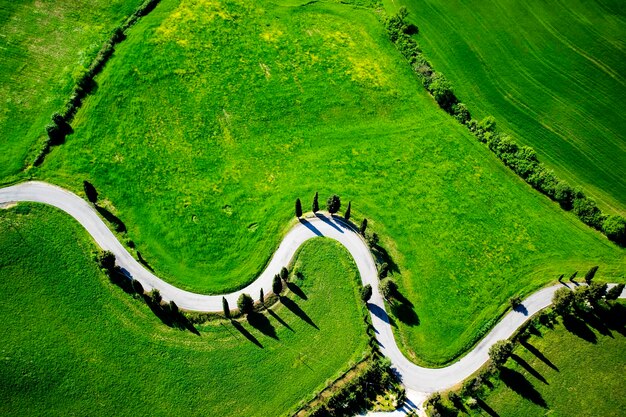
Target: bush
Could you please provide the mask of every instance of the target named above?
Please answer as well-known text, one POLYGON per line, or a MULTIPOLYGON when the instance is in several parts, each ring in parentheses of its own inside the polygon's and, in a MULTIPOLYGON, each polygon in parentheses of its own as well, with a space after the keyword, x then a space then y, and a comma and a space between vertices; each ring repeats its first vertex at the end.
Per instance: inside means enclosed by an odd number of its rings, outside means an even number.
POLYGON ((588 300, 590 304, 595 305, 607 294, 607 284, 601 284, 597 282, 594 282, 589 285, 588 290, 588 300))
POLYGON ((379 290, 381 294, 384 298, 388 300, 392 298, 397 295, 398 288, 396 283, 390 278, 384 278, 380 283, 379 290))
POLYGON ((458 102, 458 101, 452 90, 452 88, 448 80, 440 73, 436 73, 431 77, 431 81, 428 88, 435 100, 441 108, 448 112, 452 112, 452 106, 458 102))
POLYGON ((282 291, 283 287, 281 279, 279 275, 278 274, 274 276, 272 284, 272 290, 274 294, 278 296, 282 291))
POLYGON ((341 206, 340 197, 336 195, 332 195, 334 196, 329 197, 327 201, 327 209, 329 213, 334 214, 338 212, 341 206))
POLYGON ((162 301, 162 297, 159 290, 155 288, 154 288, 150 291, 149 295, 151 302, 156 305, 160 305, 161 301, 162 301))
POLYGON ((370 299, 372 295, 372 288, 370 284, 366 284, 368 285, 363 286, 360 291, 360 295, 363 302, 367 303, 370 299))
POLYGON ((572 211, 586 224, 597 229, 601 228, 603 221, 602 214, 594 201, 586 197, 576 198, 573 201, 572 211))
POLYGON ((451 111, 452 114, 459 123, 466 124, 471 118, 471 116, 469 111, 464 103, 457 103, 452 106, 451 111))
POLYGON ((511 307, 514 308, 518 307, 521 303, 522 301, 520 297, 518 296, 514 296, 509 299, 509 300, 511 307))
POLYGON ((490 347, 489 352, 489 356, 495 365, 499 366, 503 365, 511 354, 513 350, 513 345, 510 341, 506 340, 500 340, 490 347))
POLYGON ((606 300, 617 300, 624 289, 626 285, 622 283, 614 286, 606 292, 606 300))
POLYGON ((626 220, 619 216, 615 215, 611 215, 604 220, 602 224, 602 230, 610 240, 620 245, 626 246, 626 220))
POLYGON ((287 282, 289 277, 289 272, 287 268, 286 267, 282 267, 280 272, 280 276, 283 281, 287 282))
POLYGON ((245 293, 240 295, 237 301, 237 306, 241 313, 246 314, 250 314, 253 310, 254 306, 254 302, 250 295, 245 293))
POLYGON ((556 290, 554 294, 552 299, 553 307, 556 312, 561 315, 567 314, 571 309, 574 299, 574 295, 570 289, 564 287, 556 290))
POLYGON ((115 256, 112 252, 108 251, 104 251, 99 254, 98 258, 98 262, 101 268, 102 268, 108 271, 112 271, 114 269, 116 261, 116 257, 115 256))

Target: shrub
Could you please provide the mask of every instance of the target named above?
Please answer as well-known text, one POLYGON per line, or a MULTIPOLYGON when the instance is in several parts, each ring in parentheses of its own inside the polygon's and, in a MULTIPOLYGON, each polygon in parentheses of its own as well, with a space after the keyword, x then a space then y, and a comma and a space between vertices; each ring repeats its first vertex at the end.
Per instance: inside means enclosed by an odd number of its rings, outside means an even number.
POLYGON ((360 291, 360 295, 363 302, 367 303, 370 299, 372 295, 372 288, 370 284, 366 284, 368 285, 363 286, 360 291))
POLYGON ((384 278, 380 283, 379 290, 381 294, 384 298, 389 300, 390 299, 397 295, 397 291, 398 289, 397 285, 393 280, 389 278, 384 278))
POLYGON ((564 287, 556 290, 553 296, 552 302, 554 309, 558 314, 563 315, 569 312, 573 303, 574 299, 574 295, 570 289, 564 287))
POLYGON ((334 196, 329 197, 327 201, 327 209, 329 213, 333 214, 338 212, 341 206, 340 197, 336 195, 332 195, 334 196))
POLYGON ((108 271, 112 271, 113 270, 115 266, 116 258, 114 254, 112 252, 108 251, 104 251, 99 254, 98 258, 98 262, 101 268, 102 268, 108 271))
POLYGON ((312 209, 313 213, 317 213, 315 212, 319 211, 318 193, 318 192, 316 192, 314 197, 312 205, 312 209))
POLYGON ((521 299, 520 297, 516 295, 510 298, 509 301, 512 308, 515 308, 520 305, 522 300, 521 299))
POLYGON ((162 297, 159 290, 155 288, 154 288, 150 291, 149 295, 150 299, 154 305, 160 305, 161 301, 162 301, 162 297))
POLYGON ((602 229, 608 238, 612 241, 618 244, 626 246, 626 220, 619 216, 615 215, 611 215, 604 220, 602 224, 602 229))
POLYGON ((617 300, 624 289, 626 285, 622 283, 614 286, 606 292, 606 299, 609 300, 617 300))
POLYGON ((297 198, 295 204, 295 213, 296 217, 300 218, 302 215, 302 207, 301 202, 299 198, 297 198))
POLYGON ((503 365, 511 354, 513 349, 513 345, 510 341, 506 340, 500 340, 490 347, 489 352, 489 356, 495 365, 499 366, 503 365))
POLYGON ((574 198, 572 208, 574 213, 586 224, 597 229, 600 229, 603 221, 601 212, 594 201, 586 197, 580 198, 574 198))
POLYGON ((451 111, 452 114, 459 123, 466 124, 471 118, 471 116, 469 111, 464 103, 457 103, 452 106, 451 111))
POLYGON ((344 215, 344 219, 348 222, 351 216, 351 202, 349 202, 348 206, 344 215))
POLYGON ((369 248, 374 248, 378 245, 379 241, 379 236, 375 233, 370 234, 372 235, 367 235, 366 239, 368 244, 371 247, 369 248))
POLYGON ((590 304, 595 305, 607 294, 607 284, 601 284, 597 282, 594 282, 589 285, 588 290, 588 300, 590 304))
POLYGON ((562 207, 567 210, 571 209, 573 201, 574 195, 574 191, 565 181, 559 180, 555 186, 554 199, 559 202, 562 207))
POLYGON ((431 81, 428 87, 428 91, 429 90, 440 107, 448 112, 452 112, 452 106, 458 102, 452 90, 452 88, 449 82, 443 75, 444 74, 436 73, 431 77, 431 81))
POLYGON ((88 201, 89 201, 94 204, 96 203, 98 198, 98 194, 94 186, 89 182, 87 181, 83 181, 84 191, 87 197, 88 201))
POLYGON ((280 276, 282 280, 287 281, 289 276, 289 272, 287 268, 286 267, 282 267, 280 272, 280 276))
POLYGON ((254 304, 253 300, 249 294, 244 294, 240 295, 237 301, 237 306, 241 313, 245 314, 249 314, 253 311, 254 305, 254 304))

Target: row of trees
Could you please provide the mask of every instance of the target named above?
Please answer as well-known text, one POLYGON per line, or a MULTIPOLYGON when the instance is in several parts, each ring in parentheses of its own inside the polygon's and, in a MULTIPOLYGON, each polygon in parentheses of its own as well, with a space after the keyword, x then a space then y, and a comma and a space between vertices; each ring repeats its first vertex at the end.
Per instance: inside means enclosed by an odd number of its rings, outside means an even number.
POLYGON ((421 80, 425 88, 430 92, 441 108, 450 114, 467 127, 480 141, 484 143, 509 167, 533 187, 559 203, 566 210, 571 210, 586 224, 602 232, 611 240, 620 245, 626 245, 626 219, 617 215, 606 215, 598 208, 596 203, 578 188, 574 188, 558 177, 538 160, 535 151, 529 146, 519 146, 507 135, 497 131, 495 119, 489 116, 479 122, 473 119, 465 104, 461 103, 455 95, 449 81, 440 73, 434 71, 432 65, 423 55, 421 50, 411 34, 418 31, 405 21, 409 12, 402 6, 397 14, 387 18, 385 24, 389 38, 408 61, 421 80))
MULTIPOLYGON (((341 198, 337 195, 331 195, 327 200, 327 211, 332 214, 339 212, 341 205, 341 198)), ((303 214, 302 204, 300 199, 298 197, 295 202, 295 214, 297 218, 301 218, 303 214)), ((313 199, 312 206, 312 212, 316 214, 319 210, 319 196, 318 192, 316 192, 313 199)), ((349 221, 351 217, 351 202, 349 202, 343 217, 347 221, 349 221)), ((367 219, 363 219, 360 226, 359 231, 364 237, 367 226, 367 219)))
POLYGON ((103 45, 90 64, 88 68, 83 68, 77 79, 73 90, 62 112, 56 112, 52 115, 50 123, 45 128, 47 136, 46 140, 42 149, 36 157, 34 163, 36 165, 40 165, 52 146, 62 144, 68 134, 72 133, 71 123, 76 113, 82 104, 86 96, 92 92, 96 84, 94 79, 96 75, 100 73, 115 50, 115 46, 125 39, 125 31, 135 24, 140 17, 144 16, 154 9, 160 0, 145 0, 125 22, 114 30, 110 38, 103 45))
MULTIPOLYGON (((283 282, 287 283, 289 278, 289 271, 286 267, 282 267, 278 275, 277 273, 273 278, 272 285, 272 292, 278 297, 284 289, 283 282)), ((244 293, 239 296, 237 303, 237 307, 242 314, 248 315, 254 311, 254 301, 249 294, 244 293)), ((232 315, 229 304, 226 298, 222 296, 222 301, 223 313, 226 318, 231 318, 232 315)), ((261 287, 259 295, 259 304, 264 307, 265 301, 265 296, 264 291, 261 287)))

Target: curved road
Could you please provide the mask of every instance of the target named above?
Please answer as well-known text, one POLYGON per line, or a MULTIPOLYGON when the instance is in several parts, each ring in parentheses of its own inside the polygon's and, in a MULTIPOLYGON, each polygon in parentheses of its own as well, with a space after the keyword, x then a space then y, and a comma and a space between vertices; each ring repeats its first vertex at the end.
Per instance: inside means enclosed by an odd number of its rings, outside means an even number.
MULTIPOLYGON (((88 232, 102 249, 111 251, 116 257, 118 265, 124 269, 148 291, 153 288, 158 288, 165 300, 174 300, 180 308, 204 312, 222 312, 222 296, 226 297, 230 305, 236 305, 236 300, 242 292, 257 296, 262 287, 266 294, 270 292, 273 277, 291 260, 300 246, 309 239, 322 236, 338 241, 350 252, 358 268, 363 284, 371 284, 374 293, 368 305, 382 353, 391 359, 392 365, 398 372, 407 390, 410 408, 418 408, 428 393, 444 390, 460 382, 478 370, 488 359, 488 349, 497 341, 508 338, 531 316, 550 305, 553 294, 562 284, 542 289, 526 299, 519 308, 508 313, 478 344, 475 348, 458 361, 446 367, 434 369, 415 365, 402 354, 396 343, 378 286, 377 270, 372 256, 366 243, 357 231, 340 219, 322 214, 302 220, 289 231, 274 254, 269 264, 257 280, 239 291, 223 295, 205 295, 192 293, 175 287, 162 280, 143 267, 120 243, 90 204, 78 196, 59 187, 42 182, 32 181, 0 189, 0 206, 23 201, 43 203, 59 208, 77 220, 88 232)), ((625 290, 620 298, 626 298, 625 290)))

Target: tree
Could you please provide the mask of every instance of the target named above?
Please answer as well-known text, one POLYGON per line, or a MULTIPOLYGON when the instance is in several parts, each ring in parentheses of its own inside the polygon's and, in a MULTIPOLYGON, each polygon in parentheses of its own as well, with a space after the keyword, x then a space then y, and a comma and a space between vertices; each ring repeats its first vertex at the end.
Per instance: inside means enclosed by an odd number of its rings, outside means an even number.
POLYGON ((363 302, 367 303, 371 297, 372 295, 372 288, 370 284, 368 284, 361 288, 360 293, 361 298, 363 302))
POLYGON ((112 271, 115 266, 116 259, 114 254, 112 252, 108 251, 102 251, 98 257, 98 262, 100 266, 100 267, 108 271, 112 271))
POLYGON ((280 277, 278 274, 274 276, 274 277, 272 285, 272 290, 274 294, 279 295, 281 292, 283 288, 282 282, 280 277))
POLYGON ((596 282, 592 282, 588 288, 588 300, 592 305, 596 305, 607 293, 607 284, 603 284, 596 282))
POLYGON ((142 295, 144 294, 144 289, 141 283, 137 280, 133 279, 132 282, 132 287, 135 293, 142 295))
POLYGON ((313 213, 315 213, 319 210, 318 193, 319 192, 316 192, 313 200, 312 209, 313 213))
POLYGON ((349 202, 348 206, 344 215, 344 219, 347 221, 349 221, 351 214, 351 202, 349 202))
POLYGON ((588 286, 578 286, 574 292, 574 305, 579 308, 585 308, 590 301, 590 290, 588 286))
POLYGON ((237 301, 237 305, 239 310, 244 314, 248 315, 249 314, 253 311, 254 305, 254 304, 253 300, 249 294, 242 293, 239 297, 237 301))
POLYGON ((509 300, 511 307, 514 308, 518 307, 521 303, 521 299, 518 295, 511 297, 509 300))
POLYGON ((606 300, 617 300, 624 289, 626 285, 622 283, 614 286, 606 292, 606 300))
POLYGON ((603 223, 602 228, 607 237, 612 241, 620 245, 626 246, 626 219, 616 215, 611 215, 606 218, 603 223))
POLYGON ((563 287, 555 291, 552 301, 555 311, 559 314, 563 315, 569 312, 571 308, 572 304, 574 300, 574 295, 570 289, 563 287))
POLYGON ((222 303, 224 315, 226 318, 230 318, 231 316, 230 310, 228 302, 224 296, 222 299, 222 303))
POLYGON ((260 290, 259 300, 262 306, 264 306, 264 291, 262 287, 260 290))
POLYGON ((159 290, 155 288, 153 288, 149 294, 150 298, 150 300, 155 304, 159 306, 162 300, 162 297, 159 290))
POLYGON ((84 187, 84 191, 87 197, 88 201, 89 201, 94 204, 96 203, 98 198, 98 194, 95 188, 90 182, 86 181, 83 182, 84 187))
POLYGON ((329 213, 333 214, 338 212, 341 206, 340 197, 336 195, 333 195, 327 199, 327 209, 329 213))
POLYGON ((589 284, 590 284, 596 273, 599 268, 598 266, 594 266, 586 273, 584 278, 586 283, 589 284))
POLYGON ((489 352, 489 356, 493 363, 497 366, 502 366, 506 361, 511 354, 513 349, 513 345, 510 341, 506 340, 500 340, 490 347, 489 352))
POLYGON ((379 241, 379 236, 375 233, 372 234, 367 236, 366 239, 368 243, 368 244, 371 248, 375 248, 378 245, 379 241))
POLYGON ((295 213, 297 218, 300 218, 302 215, 302 209, 301 202, 299 198, 297 198, 295 204, 295 213))
POLYGON ((170 310, 170 311, 173 315, 177 315, 179 313, 179 309, 176 303, 172 300, 171 300, 169 304, 170 310))
POLYGON ((361 235, 365 236, 365 232, 367 228, 367 220, 365 217, 362 221, 360 228, 360 231, 361 235))
POLYGON ((389 299, 394 297, 397 293, 397 289, 398 289, 397 285, 394 281, 389 278, 384 278, 380 283, 379 290, 381 294, 385 299, 389 300, 389 299))
POLYGON ((280 272, 280 276, 283 281, 287 282, 289 276, 289 272, 287 268, 286 267, 282 267, 280 272))

